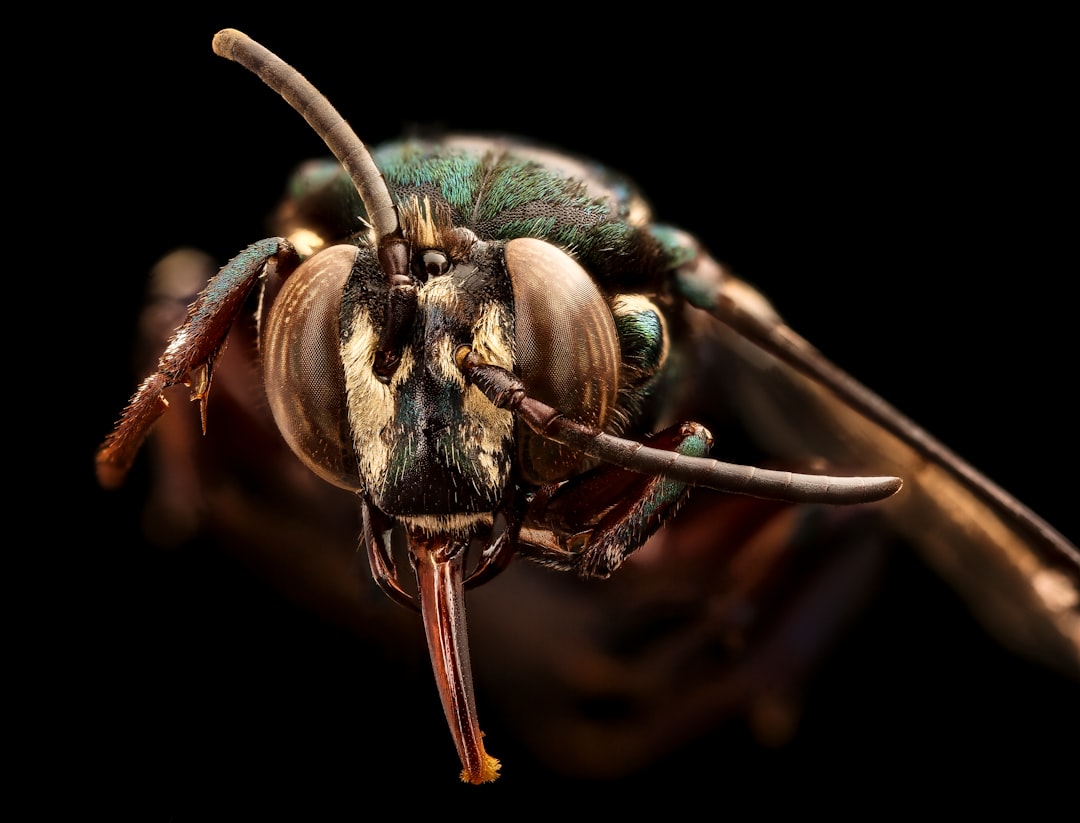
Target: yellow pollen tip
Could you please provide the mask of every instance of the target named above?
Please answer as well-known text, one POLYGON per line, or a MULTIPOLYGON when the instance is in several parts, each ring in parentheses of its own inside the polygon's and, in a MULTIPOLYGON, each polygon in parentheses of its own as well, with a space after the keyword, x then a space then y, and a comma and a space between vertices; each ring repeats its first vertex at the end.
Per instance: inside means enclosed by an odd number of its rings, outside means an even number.
POLYGON ((493 781, 498 778, 501 765, 499 760, 489 755, 485 752, 481 752, 482 758, 481 768, 477 774, 471 774, 467 769, 462 771, 460 775, 462 782, 470 783, 476 785, 493 781))

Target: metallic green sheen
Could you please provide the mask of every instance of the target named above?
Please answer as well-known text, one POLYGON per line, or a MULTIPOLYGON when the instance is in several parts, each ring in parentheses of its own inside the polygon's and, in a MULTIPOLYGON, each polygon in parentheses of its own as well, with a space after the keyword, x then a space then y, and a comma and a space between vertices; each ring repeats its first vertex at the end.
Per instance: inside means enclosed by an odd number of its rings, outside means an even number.
POLYGON ((643 249, 651 253, 657 267, 670 268, 649 231, 632 225, 624 219, 633 188, 603 182, 612 195, 603 199, 591 196, 585 181, 566 177, 560 169, 550 168, 531 158, 514 154, 512 150, 501 153, 479 153, 433 143, 408 141, 384 145, 372 153, 398 203, 411 196, 426 197, 449 205, 456 225, 470 228, 483 239, 500 240, 526 236, 543 238, 573 252, 588 268, 598 264, 599 274, 628 260, 641 260, 643 249))
MULTIPOLYGON (((687 484, 664 477, 657 477, 651 491, 641 502, 641 513, 645 518, 659 513, 668 507, 676 503, 688 488, 687 484)), ((710 446, 706 438, 700 435, 695 434, 689 436, 678 445, 674 450, 681 455, 702 458, 708 456, 710 446)))

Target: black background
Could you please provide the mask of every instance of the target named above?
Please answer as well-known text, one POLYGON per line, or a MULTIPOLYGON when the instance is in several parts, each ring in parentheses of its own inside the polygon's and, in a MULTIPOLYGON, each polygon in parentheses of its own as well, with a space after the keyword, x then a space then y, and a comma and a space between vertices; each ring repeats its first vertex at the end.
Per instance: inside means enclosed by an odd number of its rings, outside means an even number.
POLYGON ((553 15, 485 25, 462 13, 442 16, 410 10, 406 21, 371 19, 358 9, 334 20, 164 15, 142 31, 134 18, 63 21, 71 40, 51 54, 62 70, 38 88, 58 106, 63 130, 41 129, 37 113, 26 118, 59 175, 38 212, 47 233, 49 291, 62 298, 53 331, 75 343, 47 379, 48 395, 69 419, 54 428, 63 455, 46 468, 44 483, 76 501, 75 536, 48 522, 52 582, 36 605, 59 622, 59 632, 31 646, 48 708, 34 709, 42 772, 78 781, 86 809, 139 809, 141 819, 210 819, 223 802, 270 809, 284 792, 361 816, 377 794, 408 811, 427 795, 481 808, 533 798, 571 807, 575 791, 614 807, 620 797, 656 791, 669 800, 705 795, 721 815, 726 802, 850 807, 868 786, 878 802, 925 797, 936 787, 955 800, 1012 787, 1062 789, 1058 777, 1077 773, 1078 687, 1002 651, 975 626, 949 591, 912 558, 902 558, 877 602, 823 671, 794 744, 778 752, 758 750, 737 730, 712 736, 674 762, 614 784, 589 785, 556 776, 501 743, 507 776, 489 788, 461 787, 433 691, 362 659, 350 637, 278 597, 271 588, 228 557, 166 557, 141 544, 137 520, 138 489, 105 494, 92 481, 92 454, 135 385, 127 364, 145 273, 162 253, 179 244, 196 245, 223 261, 263 233, 262 221, 294 162, 322 151, 302 120, 246 71, 211 54, 210 39, 222 25, 240 27, 301 69, 372 145, 415 125, 524 134, 604 160, 638 179, 663 220, 686 228, 770 298, 793 326, 832 358, 1076 540, 1075 342, 1066 210, 1076 191, 1068 180, 1062 64, 1051 21, 786 19, 755 25, 680 16, 673 9, 611 29, 553 15), (292 738, 259 732, 262 711, 289 719, 292 706, 315 700, 325 727, 313 730, 294 717, 292 738), (432 702, 416 712, 434 728, 403 726, 392 740, 383 716, 400 699, 432 702), (387 677, 379 706, 350 704, 352 680, 387 677))

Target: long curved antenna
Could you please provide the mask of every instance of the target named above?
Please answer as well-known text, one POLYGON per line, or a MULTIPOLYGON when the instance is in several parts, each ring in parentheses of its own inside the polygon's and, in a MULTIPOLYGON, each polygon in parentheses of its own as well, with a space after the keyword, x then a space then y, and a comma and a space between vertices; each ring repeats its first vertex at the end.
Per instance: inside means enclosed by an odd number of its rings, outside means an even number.
POLYGON ((235 61, 254 73, 291 105, 308 123, 342 164, 357 189, 375 233, 380 263, 393 284, 398 276, 408 277, 408 263, 398 212, 385 181, 367 148, 336 109, 301 73, 245 34, 235 29, 222 29, 213 38, 213 49, 217 55, 235 61))
POLYGON ((664 476, 687 483, 717 490, 791 502, 807 503, 850 504, 874 502, 895 494, 902 486, 902 479, 895 477, 850 477, 804 474, 769 470, 679 454, 675 452, 647 447, 640 443, 612 436, 564 417, 558 410, 528 395, 522 382, 512 372, 486 363, 467 346, 462 346, 456 354, 457 363, 467 378, 482 391, 495 406, 513 411, 538 434, 614 465, 645 474, 664 476))

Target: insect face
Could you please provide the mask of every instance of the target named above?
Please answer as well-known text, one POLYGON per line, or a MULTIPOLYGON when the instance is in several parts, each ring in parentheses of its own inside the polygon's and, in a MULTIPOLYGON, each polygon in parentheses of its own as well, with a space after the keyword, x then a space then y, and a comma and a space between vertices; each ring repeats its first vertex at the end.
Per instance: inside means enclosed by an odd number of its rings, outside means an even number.
POLYGON ((375 255, 362 247, 336 246, 322 250, 291 275, 270 302, 263 325, 264 376, 276 421, 299 458, 323 478, 346 489, 363 490, 383 513, 425 522, 434 515, 444 528, 458 515, 490 514, 501 504, 513 463, 525 481, 536 483, 564 480, 582 468, 582 454, 536 435, 523 424, 515 434, 514 415, 493 405, 475 385, 467 384, 455 357, 463 345, 488 364, 519 373, 530 393, 586 424, 604 429, 614 418, 622 352, 610 306, 581 265, 553 245, 530 237, 485 243, 469 231, 432 219, 429 204, 415 201, 402 210, 417 287, 406 321, 391 310, 388 283, 375 255), (379 370, 380 354, 393 336, 393 368, 379 370))

